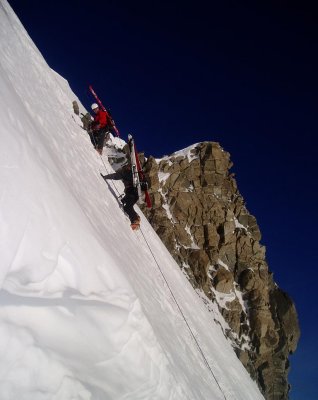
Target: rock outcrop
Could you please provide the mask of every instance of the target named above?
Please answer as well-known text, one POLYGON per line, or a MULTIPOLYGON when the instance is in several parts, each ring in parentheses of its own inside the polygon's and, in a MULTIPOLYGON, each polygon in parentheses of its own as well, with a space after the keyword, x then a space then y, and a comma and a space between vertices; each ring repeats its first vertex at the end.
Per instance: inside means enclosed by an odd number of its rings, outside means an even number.
POLYGON ((288 399, 289 386, 287 378, 289 366, 288 356, 295 351, 300 334, 295 306, 288 296, 274 282, 265 257, 265 247, 260 244, 261 234, 255 218, 247 210, 243 199, 238 190, 234 175, 229 172, 232 166, 229 154, 222 149, 218 143, 203 142, 159 160, 149 157, 145 165, 150 184, 150 192, 153 203, 153 209, 144 211, 155 230, 185 273, 195 289, 213 302, 217 302, 219 311, 229 327, 226 333, 230 339, 239 358, 252 376, 258 383, 267 400, 288 399))

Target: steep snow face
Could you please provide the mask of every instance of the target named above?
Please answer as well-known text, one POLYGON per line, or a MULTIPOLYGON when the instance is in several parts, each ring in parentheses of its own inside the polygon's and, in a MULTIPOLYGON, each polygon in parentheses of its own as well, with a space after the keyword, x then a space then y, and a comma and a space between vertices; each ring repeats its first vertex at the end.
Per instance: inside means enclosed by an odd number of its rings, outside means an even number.
POLYGON ((103 160, 95 152, 72 110, 72 102, 75 98, 66 81, 51 70, 23 28, 6 1, 0 0, 0 117, 1 121, 0 188, 0 396, 1 400, 134 399, 216 399, 255 400, 263 398, 232 350, 221 331, 146 220, 142 216, 142 232, 133 232, 116 199, 116 191, 123 192, 121 183, 106 185, 98 172, 112 171, 105 156, 103 160), (213 374, 207 367, 167 286, 167 281, 206 357, 213 374), (158 266, 166 277, 165 282, 158 266))

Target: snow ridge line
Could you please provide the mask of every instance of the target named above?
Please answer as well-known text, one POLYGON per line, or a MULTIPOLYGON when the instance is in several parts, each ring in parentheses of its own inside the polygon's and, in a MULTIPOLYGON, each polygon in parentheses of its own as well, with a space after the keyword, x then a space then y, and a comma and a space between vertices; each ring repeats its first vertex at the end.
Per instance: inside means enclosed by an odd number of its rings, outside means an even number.
POLYGON ((225 400, 227 400, 227 399, 224 392, 221 387, 204 353, 189 324, 171 288, 153 252, 141 228, 140 229, 143 237, 146 244, 164 280, 181 315, 186 324, 193 339, 206 365, 217 385, 225 400))

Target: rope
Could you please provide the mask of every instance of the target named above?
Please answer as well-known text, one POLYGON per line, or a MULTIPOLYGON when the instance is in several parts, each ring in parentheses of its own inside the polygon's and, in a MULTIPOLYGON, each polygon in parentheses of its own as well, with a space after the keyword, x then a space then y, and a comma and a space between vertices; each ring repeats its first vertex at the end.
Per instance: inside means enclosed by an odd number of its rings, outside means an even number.
MULTIPOLYGON (((120 193, 118 189, 113 180, 111 180, 111 182, 114 188, 117 193, 118 197, 118 202, 119 200, 119 199, 124 195, 120 193)), ((105 169, 107 174, 109 173, 109 172, 106 166, 102 156, 103 155, 99 154, 105 169)))
MULTIPOLYGON (((113 180, 111 180, 111 182, 114 188, 118 195, 118 200, 121 196, 122 198, 122 194, 120 193, 113 180)), ((99 155, 104 167, 107 174, 109 174, 109 172, 107 168, 103 158, 102 156, 103 155, 98 152, 99 155)), ((93 140, 95 149, 97 149, 97 145, 93 133, 91 133, 91 136, 93 140)))
MULTIPOLYGON (((176 298, 157 260, 144 234, 141 228, 140 229, 143 237, 146 244, 165 282, 177 307, 196 345, 207 367, 215 381, 217 385, 225 400, 227 399, 208 361, 204 354, 204 353, 189 324, 176 298)), ((104 161, 101 154, 99 154, 105 169, 108 174, 108 170, 104 161)), ((120 197, 120 194, 112 179, 112 183, 115 189, 120 197)), ((96 149, 96 144, 93 134, 92 136, 95 144, 96 149)))
POLYGON ((225 400, 227 400, 227 399, 215 375, 212 370, 210 365, 207 359, 204 354, 204 353, 189 324, 171 288, 153 252, 141 228, 140 229, 145 242, 146 243, 151 254, 163 278, 180 313, 184 321, 187 326, 192 337, 195 342, 198 349, 208 369, 209 370, 225 400))

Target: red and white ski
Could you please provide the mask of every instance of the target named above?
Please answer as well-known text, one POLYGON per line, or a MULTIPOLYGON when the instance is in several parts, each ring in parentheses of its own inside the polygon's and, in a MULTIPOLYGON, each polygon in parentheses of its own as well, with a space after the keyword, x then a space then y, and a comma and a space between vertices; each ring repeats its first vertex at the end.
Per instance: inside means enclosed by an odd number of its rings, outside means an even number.
POLYGON ((91 85, 89 85, 89 89, 92 94, 96 100, 98 104, 99 104, 103 111, 107 112, 107 113, 111 120, 113 125, 112 127, 114 130, 117 136, 120 137, 119 131, 118 130, 113 120, 110 116, 109 113, 103 105, 101 101, 94 90, 91 85))
POLYGON ((145 176, 143 170, 142 170, 135 143, 133 137, 129 133, 128 138, 128 142, 130 153, 131 163, 132 167, 133 181, 134 185, 138 190, 139 199, 143 198, 142 197, 142 191, 143 191, 145 195, 145 199, 144 200, 148 208, 151 208, 152 204, 151 205, 151 200, 149 194, 147 190, 141 190, 141 182, 146 182, 145 176))

